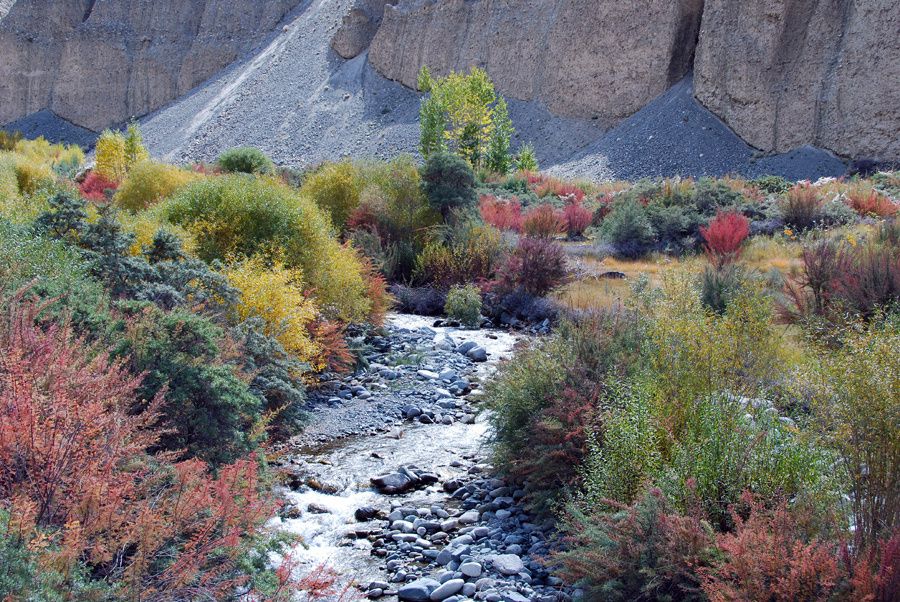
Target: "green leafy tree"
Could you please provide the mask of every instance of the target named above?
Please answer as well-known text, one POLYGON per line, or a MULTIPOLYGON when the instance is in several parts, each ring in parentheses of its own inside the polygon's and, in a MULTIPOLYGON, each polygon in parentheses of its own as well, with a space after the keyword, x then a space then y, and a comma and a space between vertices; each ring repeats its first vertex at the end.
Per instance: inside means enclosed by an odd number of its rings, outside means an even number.
POLYGON ((520 171, 524 171, 535 172, 539 170, 539 166, 533 145, 529 143, 520 147, 518 155, 516 159, 516 168, 520 171))
POLYGON ((442 78, 433 78, 426 66, 420 71, 417 84, 419 89, 429 95, 423 99, 420 111, 420 150, 426 159, 435 153, 446 150, 464 157, 472 167, 486 167, 500 171, 509 166, 509 141, 513 131, 505 100, 496 93, 494 86, 486 71, 474 66, 468 74, 453 72, 442 78))

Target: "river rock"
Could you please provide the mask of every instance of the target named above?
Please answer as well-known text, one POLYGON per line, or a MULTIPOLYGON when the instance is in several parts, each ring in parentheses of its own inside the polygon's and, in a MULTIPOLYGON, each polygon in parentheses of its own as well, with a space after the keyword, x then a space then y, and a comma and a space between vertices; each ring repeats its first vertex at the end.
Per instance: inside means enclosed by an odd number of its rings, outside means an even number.
POLYGON ((481 574, 483 569, 480 563, 474 562, 467 562, 460 565, 459 569, 462 574, 467 577, 474 578, 478 578, 481 574))
POLYGON ((492 565, 495 570, 501 574, 508 576, 517 574, 524 570, 524 564, 522 560, 518 555, 512 554, 504 554, 493 557, 492 565))
POLYGON ((465 583, 463 579, 449 579, 441 585, 430 594, 430 600, 436 602, 444 600, 460 591, 465 583))
POLYGON ((430 578, 420 578, 399 588, 397 595, 399 600, 409 602, 430 602, 432 592, 438 589, 442 585, 437 581, 430 578))
POLYGON ((357 508, 354 513, 356 520, 362 522, 371 520, 375 518, 380 514, 377 508, 370 506, 362 506, 364 507, 357 508))
POLYGON ((468 358, 475 362, 483 362, 487 361, 487 352, 483 347, 477 346, 470 349, 466 354, 468 358))
POLYGON ((372 478, 369 482, 381 493, 389 495, 402 493, 412 487, 414 483, 412 478, 405 474, 398 472, 372 478))

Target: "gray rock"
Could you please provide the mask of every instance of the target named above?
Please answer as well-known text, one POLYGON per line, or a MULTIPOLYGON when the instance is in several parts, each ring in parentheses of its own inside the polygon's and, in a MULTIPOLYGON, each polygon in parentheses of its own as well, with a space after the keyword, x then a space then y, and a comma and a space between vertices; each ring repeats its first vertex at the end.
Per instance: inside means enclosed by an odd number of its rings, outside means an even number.
POLYGON ((510 576, 515 575, 524 570, 524 564, 522 560, 518 555, 512 554, 502 554, 493 558, 492 563, 493 569, 503 575, 510 576))
POLYGON ((409 489, 413 484, 413 479, 406 475, 398 472, 380 476, 371 479, 370 482, 380 492, 388 495, 401 493, 409 489))
POLYGON ((466 354, 468 358, 475 362, 487 362, 487 354, 486 350, 482 347, 476 346, 469 350, 466 354))
POLYGON ((438 581, 428 578, 420 578, 399 588, 397 595, 399 600, 409 602, 430 602, 431 593, 437 589, 441 585, 438 581))
POLYGON ((481 574, 483 569, 480 563, 474 562, 467 562, 460 565, 459 569, 462 574, 467 577, 474 578, 478 578, 481 574))
POLYGON ((436 380, 439 378, 439 374, 429 370, 421 369, 417 371, 417 375, 423 378, 430 380, 436 380))
POLYGON ((444 600, 460 591, 465 583, 463 579, 450 579, 443 583, 430 594, 430 600, 435 602, 444 600))

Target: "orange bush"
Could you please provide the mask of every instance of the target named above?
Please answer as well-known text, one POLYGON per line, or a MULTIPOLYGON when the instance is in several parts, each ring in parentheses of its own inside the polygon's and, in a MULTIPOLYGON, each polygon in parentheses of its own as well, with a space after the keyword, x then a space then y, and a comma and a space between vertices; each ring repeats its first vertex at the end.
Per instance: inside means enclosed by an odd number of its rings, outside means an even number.
POLYGON ((889 198, 870 186, 859 184, 851 186, 847 192, 847 203, 861 216, 875 216, 883 218, 894 216, 898 211, 898 207, 889 198))

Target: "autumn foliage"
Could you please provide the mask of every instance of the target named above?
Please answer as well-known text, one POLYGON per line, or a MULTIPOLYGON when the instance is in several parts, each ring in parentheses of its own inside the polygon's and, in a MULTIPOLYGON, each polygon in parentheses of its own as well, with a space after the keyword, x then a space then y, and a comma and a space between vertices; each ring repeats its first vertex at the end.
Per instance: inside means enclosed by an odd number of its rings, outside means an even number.
POLYGON ((520 203, 515 199, 505 200, 499 199, 491 195, 482 195, 480 199, 479 207, 482 218, 486 223, 501 230, 508 230, 517 232, 521 231, 523 224, 522 208, 520 203))
POLYGON ((102 203, 108 201, 107 191, 115 192, 118 187, 117 183, 104 177, 96 171, 92 171, 86 177, 79 187, 82 196, 86 199, 96 202, 102 203))
POLYGON ((734 261, 739 258, 742 246, 749 234, 749 220, 739 213, 731 212, 724 212, 719 214, 709 222, 708 226, 699 228, 701 235, 705 242, 706 253, 714 264, 720 266, 734 261))
POLYGON ((253 455, 221 468, 214 477, 200 459, 174 462, 171 455, 151 455, 146 452, 159 438, 154 428, 162 396, 141 402, 135 397, 141 379, 128 374, 123 366, 74 336, 68 323, 54 324, 41 321, 41 307, 20 295, 6 300, 0 328, 0 500, 13 518, 5 534, 19 539, 38 554, 39 566, 68 575, 84 562, 98 578, 117 583, 129 599, 220 599, 248 579, 237 570, 238 559, 248 552, 248 543, 272 514, 276 504, 261 492, 259 460, 253 455))
POLYGON ((522 229, 527 236, 541 238, 552 238, 565 230, 565 220, 561 213, 548 204, 542 204, 530 210, 525 214, 522 229))

